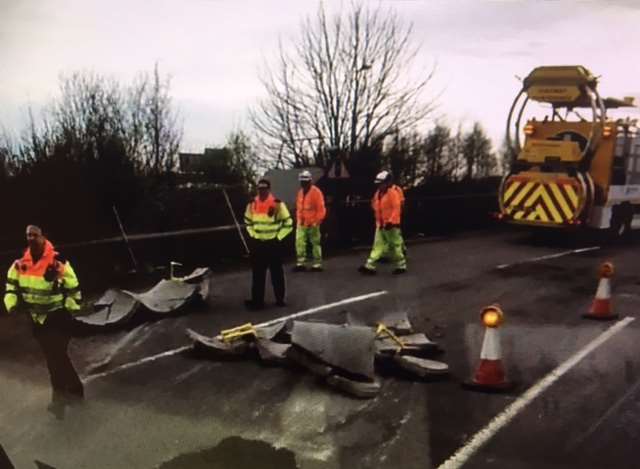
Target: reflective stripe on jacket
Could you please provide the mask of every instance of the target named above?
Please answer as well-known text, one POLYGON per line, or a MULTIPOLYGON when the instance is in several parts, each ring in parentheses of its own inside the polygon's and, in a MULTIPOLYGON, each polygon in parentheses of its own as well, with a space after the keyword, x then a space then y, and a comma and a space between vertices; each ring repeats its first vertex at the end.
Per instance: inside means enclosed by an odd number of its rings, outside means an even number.
POLYGON ((383 227, 388 224, 399 226, 401 222, 401 214, 402 202, 398 191, 393 189, 390 187, 383 193, 379 190, 376 191, 372 200, 372 206, 376 220, 376 225, 379 227, 383 227))
POLYGON ((52 245, 47 239, 42 257, 34 263, 29 249, 25 250, 23 257, 12 264, 8 272, 4 303, 7 311, 11 312, 19 303, 23 304, 36 323, 43 325, 49 312, 64 308, 72 312, 80 310, 81 293, 76 275, 70 263, 61 259, 52 245))
POLYGON ((305 194, 303 188, 298 191, 296 202, 296 219, 299 226, 307 227, 320 226, 326 215, 326 211, 323 193, 319 188, 312 184, 307 193, 305 194))
POLYGON ((281 201, 277 199, 270 193, 269 196, 263 201, 257 197, 250 203, 246 207, 244 219, 248 233, 253 239, 262 240, 283 239, 293 230, 293 221, 285 204, 281 201))

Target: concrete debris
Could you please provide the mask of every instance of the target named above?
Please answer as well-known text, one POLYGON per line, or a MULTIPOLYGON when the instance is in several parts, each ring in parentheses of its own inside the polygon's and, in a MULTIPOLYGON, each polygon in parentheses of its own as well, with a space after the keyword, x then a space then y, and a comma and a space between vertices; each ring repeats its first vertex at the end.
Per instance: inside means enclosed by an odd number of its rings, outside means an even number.
POLYGON ((284 344, 265 339, 258 339, 255 343, 261 360, 267 363, 281 364, 285 364, 287 360, 287 354, 290 348, 292 347, 291 344, 284 344))
MULTIPOLYGON (((440 351, 438 345, 432 341, 423 333, 417 333, 399 337, 403 344, 402 353, 415 354, 420 354, 440 351)), ((394 353, 398 351, 399 346, 395 340, 387 336, 380 336, 375 340, 375 345, 377 353, 394 353)))
POLYGON ((351 374, 373 379, 374 373, 375 348, 374 343, 376 335, 375 330, 369 327, 350 326, 298 321, 294 321, 291 336, 291 343, 305 350, 325 363, 351 374))
POLYGON ((94 308, 96 312, 90 315, 77 317, 77 320, 83 323, 94 326, 104 326, 114 324, 127 322, 135 313, 140 305, 131 295, 124 291, 109 288, 101 298, 94 303, 94 308))
POLYGON ((431 376, 440 376, 448 374, 449 368, 447 364, 439 361, 432 360, 405 355, 395 355, 393 358, 394 362, 401 368, 421 378, 425 378, 431 376))
POLYGON ((249 323, 222 331, 215 338, 207 337, 190 330, 187 331, 196 351, 206 351, 217 357, 236 357, 248 355, 257 356, 263 362, 283 365, 294 363, 316 376, 324 379, 329 386, 359 398, 371 398, 377 396, 381 388, 381 384, 375 373, 376 365, 382 374, 389 367, 396 371, 400 370, 421 379, 431 376, 440 376, 448 374, 448 364, 428 359, 422 357, 441 349, 423 333, 403 335, 398 332, 391 332, 392 325, 397 330, 408 331, 411 327, 405 313, 395 313, 385 317, 389 325, 375 321, 381 319, 366 320, 375 326, 344 324, 340 325, 306 321, 294 321, 290 332, 286 331, 285 321, 266 327, 257 327, 249 323))
POLYGON ((180 279, 162 280, 147 292, 136 293, 125 290, 109 289, 94 305, 95 313, 85 316, 78 316, 77 321, 92 326, 104 326, 128 323, 137 312, 144 310, 155 315, 165 315, 176 311, 186 306, 196 300, 205 301, 209 295, 211 272, 208 268, 197 268, 189 275, 180 279))
POLYGON ((362 326, 377 327, 378 324, 383 324, 397 334, 411 334, 413 330, 406 311, 378 312, 372 313, 369 311, 355 313, 349 312, 347 316, 348 324, 355 326, 362 326))
POLYGON ((186 333, 193 341, 194 352, 203 352, 208 355, 212 355, 218 357, 237 357, 245 355, 249 350, 250 346, 249 342, 242 340, 237 340, 228 342, 221 340, 220 336, 212 337, 208 337, 198 333, 190 329, 187 329, 186 333))
POLYGON ((380 381, 376 379, 370 382, 353 380, 337 374, 333 374, 326 378, 327 384, 350 395, 361 398, 371 398, 375 397, 379 394, 381 387, 380 381))
POLYGON ((332 371, 332 367, 323 363, 304 350, 293 345, 287 352, 287 358, 298 365, 304 368, 314 375, 323 378, 328 377, 332 371))

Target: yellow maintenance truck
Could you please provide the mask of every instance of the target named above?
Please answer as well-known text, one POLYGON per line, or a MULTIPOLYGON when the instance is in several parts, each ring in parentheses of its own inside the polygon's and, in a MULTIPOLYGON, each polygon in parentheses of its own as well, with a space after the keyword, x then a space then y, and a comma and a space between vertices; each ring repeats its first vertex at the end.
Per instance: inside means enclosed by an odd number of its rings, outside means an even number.
POLYGON ((543 66, 534 69, 523 81, 523 86, 512 105, 507 122, 507 143, 514 156, 510 171, 504 176, 499 190, 500 219, 510 223, 553 228, 588 227, 610 231, 614 236, 625 236, 633 228, 640 228, 640 137, 636 120, 627 117, 614 119, 609 115, 626 107, 634 107, 632 98, 602 98, 597 91, 598 78, 583 66, 543 66), (529 105, 534 105, 543 110, 544 117, 524 117, 529 105))

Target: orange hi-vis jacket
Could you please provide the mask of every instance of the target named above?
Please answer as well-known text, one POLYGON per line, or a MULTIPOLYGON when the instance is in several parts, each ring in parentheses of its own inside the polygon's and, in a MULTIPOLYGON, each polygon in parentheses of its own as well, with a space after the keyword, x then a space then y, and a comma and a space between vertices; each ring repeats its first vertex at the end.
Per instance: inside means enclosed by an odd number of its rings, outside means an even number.
POLYGON ((312 184, 307 193, 305 194, 303 188, 298 191, 296 202, 296 217, 298 226, 308 227, 319 226, 326 216, 326 211, 323 192, 316 186, 312 184))
POLYGON ((8 272, 6 290, 4 300, 6 309, 10 312, 22 303, 37 324, 43 324, 46 320, 48 313, 63 308, 71 312, 76 312, 80 310, 80 302, 82 298, 77 277, 69 262, 61 258, 47 239, 42 257, 35 263, 32 257, 30 249, 26 249, 22 258, 14 262, 8 272))
POLYGON ((376 191, 372 200, 372 205, 376 220, 376 227, 383 227, 388 224, 390 224, 396 227, 400 226, 401 218, 402 201, 398 191, 390 187, 383 193, 379 190, 376 191))

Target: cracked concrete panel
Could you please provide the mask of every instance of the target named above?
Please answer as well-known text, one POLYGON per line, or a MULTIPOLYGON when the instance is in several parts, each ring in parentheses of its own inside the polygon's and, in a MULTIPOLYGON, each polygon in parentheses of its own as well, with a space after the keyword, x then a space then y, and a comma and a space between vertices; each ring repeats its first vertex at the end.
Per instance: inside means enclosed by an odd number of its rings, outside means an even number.
POLYGON ((94 308, 98 310, 94 313, 86 316, 79 316, 75 318, 82 323, 95 326, 103 326, 113 324, 126 322, 135 312, 139 305, 136 299, 126 292, 114 289, 108 289, 101 298, 94 303, 94 308))
POLYGON ((211 271, 207 268, 197 268, 190 274, 182 279, 162 280, 151 289, 142 293, 137 293, 124 290, 110 289, 98 300, 94 304, 95 313, 85 316, 76 317, 80 322, 91 326, 105 326, 127 322, 138 310, 141 305, 151 312, 158 314, 167 314, 175 311, 197 298, 207 300, 210 290, 211 271))
POLYGON ((375 330, 368 327, 363 327, 295 321, 292 330, 292 343, 310 353, 328 364, 353 374, 362 376, 374 380, 375 330))
POLYGON ((237 340, 229 342, 225 342, 216 337, 209 337, 198 333, 188 328, 186 331, 188 337, 194 341, 193 348, 195 352, 201 352, 210 353, 220 357, 229 356, 234 356, 236 357, 244 355, 249 349, 250 344, 244 340, 237 340))
POLYGON ((396 333, 405 334, 410 334, 412 331, 412 326, 410 322, 406 311, 376 311, 372 312, 367 310, 358 312, 357 313, 349 312, 347 316, 347 320, 350 325, 357 326, 365 326, 376 327, 380 322, 396 333))
POLYGON ((190 284, 184 282, 180 280, 162 280, 150 290, 141 294, 125 291, 141 303, 152 312, 165 314, 176 310, 185 305, 197 293, 198 285, 190 284))

